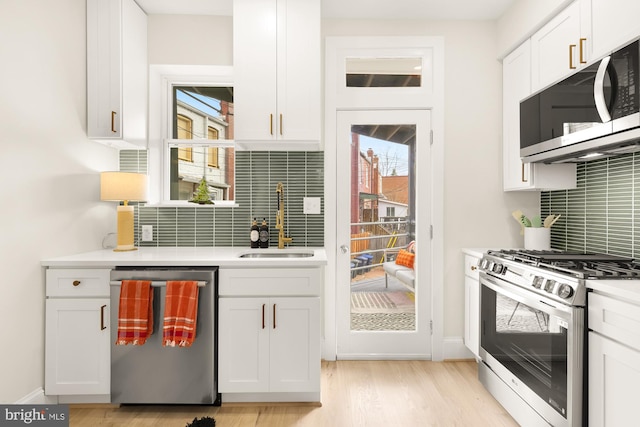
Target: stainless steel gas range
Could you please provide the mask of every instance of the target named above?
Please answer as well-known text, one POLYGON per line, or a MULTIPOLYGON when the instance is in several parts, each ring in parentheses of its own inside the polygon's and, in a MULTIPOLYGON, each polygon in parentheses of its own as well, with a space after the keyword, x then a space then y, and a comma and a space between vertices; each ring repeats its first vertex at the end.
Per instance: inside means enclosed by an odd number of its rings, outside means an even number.
POLYGON ((583 402, 585 370, 585 309, 587 298, 585 282, 590 280, 626 278, 640 278, 640 266, 630 259, 604 254, 591 254, 551 251, 501 250, 486 252, 480 263, 480 352, 479 377, 481 382, 522 426, 582 426, 586 419, 585 406, 583 402))

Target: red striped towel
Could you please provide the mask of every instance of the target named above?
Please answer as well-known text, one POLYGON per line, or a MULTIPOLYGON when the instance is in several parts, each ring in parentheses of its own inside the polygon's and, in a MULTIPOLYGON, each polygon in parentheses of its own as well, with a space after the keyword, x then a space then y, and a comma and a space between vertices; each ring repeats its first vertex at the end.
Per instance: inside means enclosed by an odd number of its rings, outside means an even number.
POLYGON ((153 290, 149 281, 123 280, 121 283, 118 316, 118 331, 116 345, 143 345, 151 334, 153 330, 153 290))
POLYGON ((195 339, 198 301, 198 286, 196 281, 168 281, 167 284, 165 305, 163 333, 163 346, 169 346, 190 347, 195 339))

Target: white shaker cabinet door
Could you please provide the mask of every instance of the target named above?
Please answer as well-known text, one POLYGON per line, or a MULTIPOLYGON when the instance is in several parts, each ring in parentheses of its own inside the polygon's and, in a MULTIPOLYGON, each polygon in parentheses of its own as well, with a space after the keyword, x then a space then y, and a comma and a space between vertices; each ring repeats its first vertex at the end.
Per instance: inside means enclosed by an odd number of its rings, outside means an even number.
POLYGON ((147 16, 133 0, 87 0, 87 133, 89 138, 115 147, 135 149, 146 148, 147 142, 147 92, 148 69, 147 50, 147 16))
POLYGON ((291 297, 289 298, 271 298, 270 302, 272 311, 271 328, 270 359, 271 363, 270 376, 270 392, 313 392, 320 389, 320 297, 291 297))
POLYGON ((630 41, 640 36, 640 2, 636 1, 620 0, 588 0, 591 6, 592 22, 592 41, 593 55, 594 59, 601 57, 626 44, 630 41))
POLYGON ((55 299, 51 298, 46 300, 45 374, 45 395, 88 395, 97 394, 106 395, 110 394, 110 353, 109 298, 73 299, 55 299))
POLYGON ((589 59, 588 50, 589 43, 587 29, 583 29, 582 14, 588 14, 581 7, 580 1, 575 1, 559 13, 531 37, 532 59, 532 91, 535 92, 568 75, 583 67, 589 59))
POLYGON ((219 298, 219 352, 218 367, 219 391, 223 393, 234 392, 269 392, 269 318, 268 314, 269 304, 269 298, 219 298))
POLYGON ((282 141, 299 142, 320 141, 320 1, 314 0, 234 0, 234 80, 235 140, 240 142, 263 141, 282 141))
POLYGON ((589 332, 589 385, 588 390, 589 426, 610 427, 631 425, 632 420, 638 420, 637 384, 640 384, 640 352, 596 333, 589 332))

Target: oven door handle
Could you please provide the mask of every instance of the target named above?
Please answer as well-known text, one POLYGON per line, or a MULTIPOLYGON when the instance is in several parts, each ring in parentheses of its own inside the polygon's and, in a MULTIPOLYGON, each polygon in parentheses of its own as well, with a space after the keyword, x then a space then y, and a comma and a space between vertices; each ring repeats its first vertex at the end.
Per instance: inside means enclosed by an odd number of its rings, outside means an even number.
POLYGON ((482 272, 480 274, 480 285, 488 287, 498 293, 530 307, 541 311, 564 319, 569 321, 572 313, 572 308, 555 302, 551 300, 542 302, 542 298, 536 295, 527 295, 525 292, 519 291, 516 285, 503 284, 497 279, 482 272))

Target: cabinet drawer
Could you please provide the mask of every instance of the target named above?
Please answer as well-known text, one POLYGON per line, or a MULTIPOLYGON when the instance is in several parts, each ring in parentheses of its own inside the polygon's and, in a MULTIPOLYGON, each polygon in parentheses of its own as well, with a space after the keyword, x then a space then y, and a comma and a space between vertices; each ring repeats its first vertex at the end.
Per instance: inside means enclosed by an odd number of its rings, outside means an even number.
POLYGON ((640 306, 591 292, 588 296, 588 323, 589 329, 609 337, 626 345, 640 350, 640 306))
POLYGON ((219 273, 219 296, 279 296, 283 295, 296 296, 320 295, 320 288, 322 268, 289 268, 267 269, 228 269, 220 268, 219 273))
POLYGON ((110 289, 109 285, 110 275, 110 269, 46 269, 46 295, 49 297, 53 296, 68 297, 88 297, 101 296, 105 297, 109 296, 110 289))
POLYGON ((477 267, 479 259, 473 256, 469 255, 465 255, 465 275, 466 275, 479 281, 479 271, 477 267))

